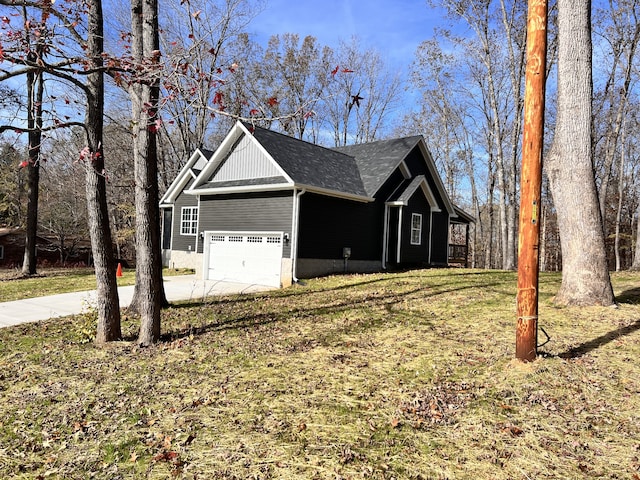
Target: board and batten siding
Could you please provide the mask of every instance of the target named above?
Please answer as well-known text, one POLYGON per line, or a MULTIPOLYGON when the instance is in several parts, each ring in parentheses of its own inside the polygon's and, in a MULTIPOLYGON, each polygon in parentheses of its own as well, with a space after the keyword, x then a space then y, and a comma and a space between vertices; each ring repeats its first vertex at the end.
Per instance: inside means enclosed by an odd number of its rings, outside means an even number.
POLYGON ((449 220, 449 216, 447 212, 443 210, 442 212, 434 212, 433 215, 432 250, 431 255, 431 263, 434 265, 448 265, 449 220))
POLYGON ((351 260, 363 260, 380 261, 382 249, 382 234, 384 207, 383 203, 366 203, 358 202, 310 193, 306 193, 301 196, 298 258, 327 259, 343 259, 343 247, 351 248, 351 260))
POLYGON ((265 178, 281 176, 282 172, 277 168, 275 164, 267 159, 257 143, 244 134, 238 141, 230 154, 214 175, 216 182, 242 180, 258 178, 265 178))
POLYGON ((412 264, 428 264, 429 260, 431 215, 431 209, 420 188, 410 198, 407 206, 403 207, 402 230, 401 243, 402 241, 401 254, 401 262, 412 264), (419 245, 415 245, 411 244, 412 218, 413 213, 422 215, 422 223, 421 240, 419 245))
MULTIPOLYGON (((199 231, 275 232, 282 232, 291 237, 293 206, 294 197, 291 191, 283 192, 201 196, 199 231)), ((291 257, 290 241, 283 244, 283 255, 286 259, 291 257)), ((198 248, 198 253, 203 251, 202 241, 198 248)))

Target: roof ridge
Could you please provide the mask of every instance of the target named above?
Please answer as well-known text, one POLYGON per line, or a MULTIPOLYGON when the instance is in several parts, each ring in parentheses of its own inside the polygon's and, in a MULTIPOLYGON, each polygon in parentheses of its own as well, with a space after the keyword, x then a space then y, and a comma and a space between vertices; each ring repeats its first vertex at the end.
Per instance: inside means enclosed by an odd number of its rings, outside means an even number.
POLYGON ((301 142, 314 147, 323 149, 327 150, 344 155, 349 157, 354 158, 354 157, 343 152, 337 151, 334 149, 338 147, 329 147, 301 139, 295 137, 278 131, 245 122, 242 123, 251 131, 251 128, 255 129, 259 129, 269 133, 281 136, 287 139, 296 141, 301 142))

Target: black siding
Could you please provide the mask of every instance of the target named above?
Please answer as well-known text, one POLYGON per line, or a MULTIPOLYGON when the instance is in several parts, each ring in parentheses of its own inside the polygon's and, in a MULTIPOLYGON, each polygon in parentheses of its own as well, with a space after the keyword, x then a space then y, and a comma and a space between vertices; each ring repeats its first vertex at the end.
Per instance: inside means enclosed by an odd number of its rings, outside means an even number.
POLYGON ((351 247, 351 260, 380 260, 382 253, 382 236, 384 207, 383 202, 365 203, 308 193, 301 195, 298 254, 298 258, 333 259, 343 259, 343 247, 351 247))
POLYGON ((429 261, 429 228, 431 212, 430 207, 421 189, 418 189, 412 196, 409 201, 407 206, 403 208, 402 231, 402 236, 401 240, 402 244, 401 255, 401 259, 402 263, 415 264, 427 264, 429 261), (411 245, 411 230, 412 214, 422 214, 422 236, 420 245, 411 245))
POLYGON ((405 161, 411 173, 412 177, 419 175, 425 175, 427 183, 432 192, 435 197, 439 207, 443 210, 446 210, 444 201, 438 190, 436 183, 431 174, 427 166, 424 158, 422 152, 418 146, 406 157, 405 161))
POLYGON ((443 210, 442 212, 433 212, 433 233, 432 244, 431 263, 435 265, 448 265, 448 251, 449 229, 449 216, 447 212, 443 210))

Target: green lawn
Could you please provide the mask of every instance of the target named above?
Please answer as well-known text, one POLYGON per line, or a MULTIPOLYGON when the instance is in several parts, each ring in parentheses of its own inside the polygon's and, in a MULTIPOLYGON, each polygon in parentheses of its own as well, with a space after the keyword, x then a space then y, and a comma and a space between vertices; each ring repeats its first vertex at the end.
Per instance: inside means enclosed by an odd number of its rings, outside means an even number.
MULTIPOLYGON (((96 278, 93 268, 75 268, 71 269, 57 268, 50 268, 46 269, 40 269, 38 275, 31 278, 22 278, 18 270, 8 270, 0 271, 0 302, 10 301, 77 291, 94 290, 96 286, 96 278)), ((135 284, 135 269, 123 269, 123 276, 117 279, 118 285, 122 286, 135 284)), ((193 271, 185 269, 165 269, 162 275, 176 275, 193 273, 193 271)))
POLYGON ((615 274, 613 278, 620 308, 555 308, 550 301, 560 282, 559 274, 542 274, 540 322, 551 339, 536 362, 524 365, 515 361, 515 273, 474 270, 424 270, 390 274, 327 277, 279 291, 255 295, 211 299, 207 304, 178 304, 163 312, 164 342, 153 348, 138 348, 133 340, 138 328, 135 318, 124 318, 125 340, 99 349, 86 340, 95 327, 92 313, 0 330, 0 468, 3 478, 100 479, 134 478, 235 479, 477 479, 640 478, 640 297, 640 274, 615 274))

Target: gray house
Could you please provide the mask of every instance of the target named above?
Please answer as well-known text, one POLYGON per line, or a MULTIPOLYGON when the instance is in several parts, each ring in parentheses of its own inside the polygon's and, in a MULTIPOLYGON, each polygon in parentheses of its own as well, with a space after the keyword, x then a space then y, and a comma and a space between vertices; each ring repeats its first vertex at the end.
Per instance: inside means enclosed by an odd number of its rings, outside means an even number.
POLYGON ((200 149, 194 152, 161 200, 164 264, 176 268, 194 268, 200 277, 286 287, 298 278, 306 278, 336 272, 365 272, 412 266, 447 266, 449 262, 449 230, 453 223, 468 224, 474 220, 452 204, 443 186, 423 137, 416 136, 332 149, 322 147, 265 129, 237 122, 215 152, 200 149))

